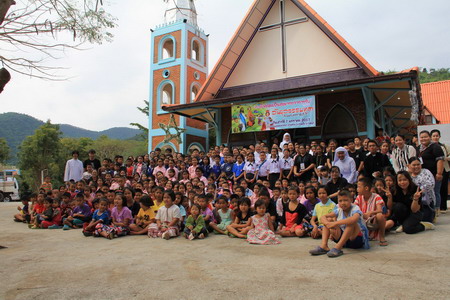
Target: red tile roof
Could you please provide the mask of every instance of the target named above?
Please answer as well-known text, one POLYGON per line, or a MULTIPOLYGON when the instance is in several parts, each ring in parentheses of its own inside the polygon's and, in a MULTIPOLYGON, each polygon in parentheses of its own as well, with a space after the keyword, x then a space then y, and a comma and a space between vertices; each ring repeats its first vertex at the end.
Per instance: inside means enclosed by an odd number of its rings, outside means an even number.
POLYGON ((450 124, 450 80, 445 80, 447 81, 443 81, 421 84, 421 88, 423 103, 427 108, 437 119, 442 124, 450 124))

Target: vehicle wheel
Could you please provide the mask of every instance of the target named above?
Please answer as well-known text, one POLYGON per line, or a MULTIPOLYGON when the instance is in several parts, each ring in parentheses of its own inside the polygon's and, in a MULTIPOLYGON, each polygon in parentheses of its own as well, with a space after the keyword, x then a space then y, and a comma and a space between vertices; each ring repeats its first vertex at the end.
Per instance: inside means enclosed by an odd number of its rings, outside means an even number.
POLYGON ((3 193, 0 192, 0 202, 3 202, 5 197, 4 197, 3 193))
POLYGON ((5 199, 2 201, 7 202, 11 202, 12 200, 11 196, 7 196, 3 198, 5 199))

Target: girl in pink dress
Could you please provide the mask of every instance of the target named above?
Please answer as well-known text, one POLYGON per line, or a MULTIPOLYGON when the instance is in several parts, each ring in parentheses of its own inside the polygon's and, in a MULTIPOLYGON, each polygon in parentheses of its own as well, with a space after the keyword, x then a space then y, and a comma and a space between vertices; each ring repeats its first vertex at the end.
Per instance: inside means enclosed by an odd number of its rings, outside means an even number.
POLYGON ((269 215, 266 211, 266 203, 262 200, 258 200, 255 204, 255 209, 257 214, 252 217, 251 225, 251 229, 247 234, 247 241, 251 244, 272 245, 281 243, 274 233, 274 227, 269 215))

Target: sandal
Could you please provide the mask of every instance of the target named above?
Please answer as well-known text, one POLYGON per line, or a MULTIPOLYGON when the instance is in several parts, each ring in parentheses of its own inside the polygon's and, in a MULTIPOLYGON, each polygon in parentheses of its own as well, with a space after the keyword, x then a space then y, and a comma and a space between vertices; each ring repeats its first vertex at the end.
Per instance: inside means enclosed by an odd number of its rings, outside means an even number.
POLYGON ((327 256, 331 258, 339 257, 340 256, 344 254, 343 251, 336 248, 332 248, 329 252, 328 250, 327 256))
POLYGON ((389 244, 386 240, 382 241, 379 241, 379 245, 383 247, 386 246, 390 245, 389 244))
POLYGON ((328 251, 324 249, 319 246, 314 249, 309 251, 310 254, 314 256, 323 255, 328 253, 330 251, 328 251))

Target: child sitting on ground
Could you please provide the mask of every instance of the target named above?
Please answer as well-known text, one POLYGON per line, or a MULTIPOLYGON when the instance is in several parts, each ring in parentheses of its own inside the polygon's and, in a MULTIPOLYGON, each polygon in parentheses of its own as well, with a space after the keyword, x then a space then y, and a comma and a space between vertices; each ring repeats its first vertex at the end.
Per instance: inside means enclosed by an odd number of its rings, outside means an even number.
POLYGON ((184 231, 184 235, 187 239, 192 240, 199 238, 197 239, 203 239, 208 235, 208 231, 207 231, 205 222, 202 215, 200 213, 201 208, 199 204, 193 204, 192 208, 191 206, 190 214, 186 221, 186 225, 184 231))
POLYGON ((53 216, 52 200, 50 197, 46 197, 45 199, 44 197, 43 203, 44 211, 41 213, 36 214, 35 218, 34 219, 34 223, 29 225, 29 228, 33 229, 42 228, 41 225, 43 221, 51 221, 53 216))
POLYGON ((307 211, 304 205, 298 202, 299 192, 297 188, 293 186, 291 186, 288 191, 289 203, 283 205, 283 213, 280 224, 279 233, 282 237, 293 237, 295 236, 300 237, 304 235, 306 231, 303 227, 303 219, 306 215, 307 211))
POLYGON ((70 216, 63 220, 63 230, 68 230, 72 228, 81 228, 84 222, 89 222, 91 219, 91 209, 88 204, 85 203, 84 197, 83 193, 79 193, 74 198, 75 202, 75 206, 70 216))
POLYGON ((262 200, 258 200, 254 205, 256 213, 257 214, 251 217, 251 228, 247 234, 247 241, 251 244, 260 244, 262 245, 277 244, 281 243, 276 236, 274 232, 274 227, 269 214, 266 211, 266 203, 262 200))
POLYGON ((381 196, 372 192, 372 181, 368 178, 363 178, 359 180, 358 179, 357 188, 358 195, 354 203, 355 205, 359 206, 363 214, 363 217, 369 230, 369 236, 373 239, 379 240, 379 246, 386 246, 389 244, 385 239, 385 232, 386 218, 383 212, 383 208, 385 204, 381 196))
POLYGON ((234 214, 233 210, 229 209, 227 197, 224 194, 217 199, 216 203, 217 213, 220 218, 220 223, 215 223, 218 221, 212 222, 211 221, 210 226, 214 229, 215 233, 222 234, 228 234, 227 229, 226 231, 227 226, 231 224, 234 218, 234 214))
POLYGON ((251 228, 251 214, 250 212, 251 200, 247 197, 241 199, 238 203, 238 211, 235 218, 234 222, 226 227, 227 230, 230 237, 246 238, 248 232, 251 228))
POLYGON ((111 213, 111 225, 101 224, 96 224, 96 231, 98 235, 111 239, 121 236, 125 236, 129 231, 129 224, 133 221, 131 210, 127 206, 127 198, 122 194, 120 193, 115 196, 114 202, 114 207, 111 213))
POLYGON ((169 190, 164 191, 163 198, 164 205, 158 211, 156 215, 156 224, 150 224, 148 228, 148 235, 153 238, 160 237, 167 240, 173 237, 177 237, 179 234, 179 221, 181 217, 180 208, 174 204, 175 199, 175 195, 173 191, 169 190))
POLYGON ((108 235, 107 231, 103 230, 103 225, 109 225, 110 223, 110 215, 108 209, 108 200, 105 198, 101 198, 99 201, 99 206, 97 210, 93 213, 91 222, 89 224, 85 229, 83 233, 87 236, 91 235, 89 233, 93 232, 93 235, 97 237, 99 236, 108 237, 108 235))
POLYGON ((36 201, 32 202, 32 207, 33 205, 31 212, 30 223, 34 224, 35 223, 35 219, 38 214, 42 214, 44 212, 45 208, 43 203, 45 198, 45 194, 41 193, 39 193, 36 198, 36 201))
POLYGON ((208 225, 215 220, 214 217, 214 215, 212 211, 208 206, 207 196, 203 195, 200 195, 198 198, 198 204, 200 205, 201 209, 200 213, 201 213, 205 222, 208 232, 212 232, 213 229, 208 225))
POLYGON ((140 204, 140 208, 139 212, 135 218, 135 223, 130 225, 130 235, 136 235, 147 234, 149 225, 156 222, 155 217, 156 216, 152 208, 153 202, 148 195, 144 195, 139 200, 140 204))
POLYGON ((326 215, 334 211, 336 205, 328 196, 328 192, 325 186, 323 185, 318 187, 317 195, 320 201, 320 202, 316 204, 313 211, 311 220, 310 222, 313 227, 311 234, 312 239, 316 239, 321 238, 322 234, 323 224, 321 221, 322 216, 326 215))
POLYGON ((316 188, 313 186, 307 186, 305 189, 305 200, 301 203, 305 206, 307 213, 307 214, 304 219, 308 222, 308 226, 310 226, 310 222, 312 217, 315 206, 319 201, 317 197, 318 197, 316 188))
POLYGON ((62 227, 62 213, 61 211, 59 199, 58 200, 57 198, 52 200, 52 207, 53 211, 52 215, 51 220, 46 220, 41 223, 41 228, 56 229, 61 229, 62 227))
POLYGON ((127 235, 130 231, 129 226, 132 223, 133 219, 131 210, 127 206, 128 199, 122 194, 117 194, 114 201, 115 206, 111 212, 112 224, 114 228, 114 238, 127 235))
POLYGON ((14 221, 19 222, 29 222, 30 218, 29 207, 29 202, 28 204, 29 199, 27 196, 23 196, 21 200, 23 206, 22 207, 18 206, 17 209, 18 211, 19 209, 19 213, 14 215, 14 221))
POLYGON ((335 207, 335 211, 321 217, 321 222, 324 224, 322 236, 322 245, 310 251, 311 256, 327 254, 327 256, 331 258, 338 257, 344 254, 342 250, 343 247, 355 249, 363 248, 365 249, 369 249, 369 239, 367 227, 364 225, 363 214, 357 205, 352 204, 352 197, 349 191, 345 190, 341 190, 338 194, 338 203, 339 207, 335 207), (328 246, 328 241, 330 237, 337 243, 334 248, 330 249, 328 246), (338 221, 329 221, 328 218, 336 218, 338 221))

